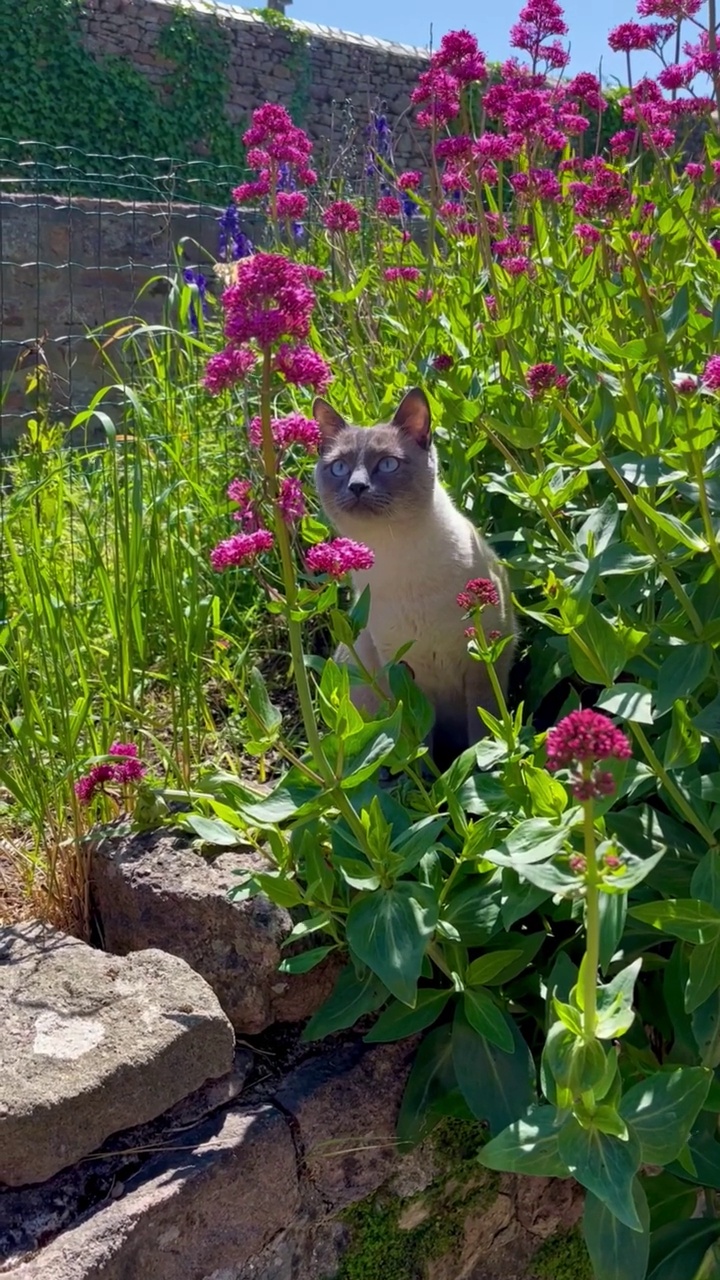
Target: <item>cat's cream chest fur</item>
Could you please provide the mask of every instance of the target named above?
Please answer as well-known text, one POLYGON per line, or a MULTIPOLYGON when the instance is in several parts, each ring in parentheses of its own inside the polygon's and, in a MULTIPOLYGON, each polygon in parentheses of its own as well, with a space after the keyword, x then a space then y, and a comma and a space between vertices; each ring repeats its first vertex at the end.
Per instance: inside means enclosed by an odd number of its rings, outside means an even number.
POLYGON ((412 518, 398 521, 368 520, 366 528, 355 520, 352 535, 366 542, 376 555, 372 570, 353 574, 353 586, 359 595, 368 583, 372 593, 368 629, 382 665, 391 660, 400 647, 412 640, 412 648, 404 655, 420 688, 433 701, 451 699, 453 689, 461 700, 467 683, 468 669, 478 667, 468 653, 463 614, 456 601, 457 595, 472 578, 490 578, 497 586, 501 602, 500 609, 486 608, 483 612, 484 631, 498 630, 507 635, 512 626, 507 604, 509 597, 504 572, 472 524, 456 508, 437 481, 431 505, 412 518))

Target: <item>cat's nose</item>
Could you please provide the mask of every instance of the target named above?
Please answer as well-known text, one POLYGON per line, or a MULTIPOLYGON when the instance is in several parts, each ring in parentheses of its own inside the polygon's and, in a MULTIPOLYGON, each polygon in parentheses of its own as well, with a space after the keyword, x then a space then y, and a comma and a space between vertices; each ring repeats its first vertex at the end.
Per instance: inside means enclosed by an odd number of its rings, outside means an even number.
POLYGON ((351 480, 348 485, 348 488, 354 496, 359 497, 370 487, 368 482, 363 480, 351 480))

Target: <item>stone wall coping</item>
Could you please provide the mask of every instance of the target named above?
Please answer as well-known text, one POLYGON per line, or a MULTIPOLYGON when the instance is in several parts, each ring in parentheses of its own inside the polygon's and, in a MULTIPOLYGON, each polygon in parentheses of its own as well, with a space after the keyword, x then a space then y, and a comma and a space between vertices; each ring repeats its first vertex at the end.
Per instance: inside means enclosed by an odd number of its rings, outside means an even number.
MULTIPOLYGON (((310 36, 328 40, 334 40, 344 43, 361 45, 380 53, 391 54, 401 57, 428 61, 430 56, 428 49, 424 47, 408 45, 300 20, 288 19, 294 27, 310 36)), ((150 0, 154 4, 171 9, 181 6, 206 15, 213 15, 239 23, 269 26, 261 16, 241 7, 220 2, 220 0, 150 0)))

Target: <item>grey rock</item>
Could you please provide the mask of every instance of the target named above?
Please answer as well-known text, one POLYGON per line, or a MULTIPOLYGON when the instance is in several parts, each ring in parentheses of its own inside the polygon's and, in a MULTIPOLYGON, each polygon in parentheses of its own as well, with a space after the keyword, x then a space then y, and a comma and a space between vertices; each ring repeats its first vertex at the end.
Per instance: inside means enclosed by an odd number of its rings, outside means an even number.
POLYGON ((331 992, 338 970, 337 962, 325 963, 304 976, 278 973, 283 943, 293 927, 290 914, 261 895, 237 904, 228 899, 228 889, 237 882, 236 869, 259 869, 266 865, 254 852, 226 852, 210 863, 192 849, 188 841, 159 831, 149 835, 105 840, 94 850, 92 873, 93 891, 105 947, 119 954, 156 946, 182 958, 210 984, 237 1032, 255 1035, 276 1021, 291 1022, 307 1019, 331 992))
POLYGON ((374 1047, 352 1044, 301 1065, 287 1077, 274 1096, 278 1105, 296 1121, 301 1136, 303 1160, 312 1186, 326 1206, 339 1209, 372 1193, 389 1177, 396 1165, 400 1153, 395 1133, 396 1120, 405 1085, 417 1046, 417 1039, 374 1047))
POLYGON ((97 1148, 111 1133, 154 1118, 210 1079, 229 1072, 235 1043, 231 1027, 210 987, 182 961, 156 950, 142 951, 125 959, 105 954, 53 929, 31 922, 0 930, 0 1180, 13 1186, 42 1181, 97 1148))
POLYGON ((14 1280, 209 1280, 222 1274, 237 1277, 246 1261, 260 1254, 277 1233, 289 1225, 300 1208, 295 1151, 288 1124, 271 1106, 228 1113, 182 1135, 176 1144, 144 1165, 141 1183, 119 1200, 113 1200, 45 1247, 35 1258, 9 1269, 14 1280))

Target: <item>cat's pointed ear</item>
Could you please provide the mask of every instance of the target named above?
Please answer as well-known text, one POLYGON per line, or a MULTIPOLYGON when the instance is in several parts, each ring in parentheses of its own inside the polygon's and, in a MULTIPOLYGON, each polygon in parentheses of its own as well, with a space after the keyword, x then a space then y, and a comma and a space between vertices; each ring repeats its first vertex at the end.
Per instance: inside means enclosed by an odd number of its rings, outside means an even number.
POLYGON ((429 449, 431 438, 431 416, 430 407, 425 393, 419 388, 415 387, 408 391, 402 400, 395 413, 392 423, 409 433, 417 444, 424 449, 429 449))
POLYGON ((329 445, 338 433, 347 426, 345 420, 332 407, 328 402, 318 396, 313 402, 312 411, 314 420, 318 423, 321 432, 323 448, 329 445))

